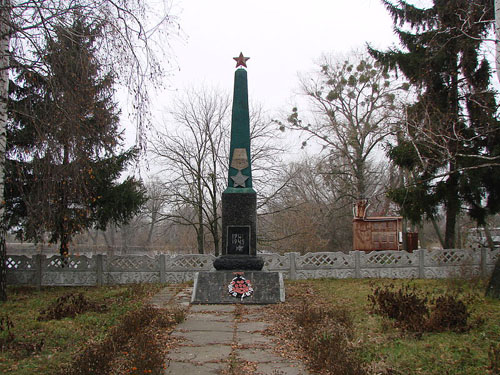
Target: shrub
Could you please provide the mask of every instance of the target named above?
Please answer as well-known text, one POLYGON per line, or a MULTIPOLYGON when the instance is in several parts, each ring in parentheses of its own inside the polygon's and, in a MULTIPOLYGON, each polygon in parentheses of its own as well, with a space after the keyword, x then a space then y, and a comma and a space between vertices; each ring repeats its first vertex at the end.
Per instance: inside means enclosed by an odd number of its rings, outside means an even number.
POLYGON ((397 326, 408 331, 419 332, 423 325, 429 314, 427 306, 427 298, 419 295, 415 287, 411 287, 407 285, 401 287, 397 291, 392 283, 390 285, 382 287, 378 287, 374 289, 368 299, 371 303, 371 310, 372 312, 386 317, 395 320, 397 326))
POLYGON ((10 318, 6 315, 0 317, 0 350, 2 351, 10 350, 11 354, 15 358, 21 358, 40 353, 43 347, 45 342, 44 338, 27 340, 26 336, 18 337, 13 333, 14 324, 10 318))
POLYGON ((489 372, 490 375, 496 375, 500 374, 500 343, 496 344, 491 344, 490 347, 488 354, 490 363, 488 368, 489 372))
POLYGON ((108 374, 111 370, 113 359, 126 352, 125 362, 130 370, 128 374, 161 374, 163 369, 164 361, 162 346, 156 339, 156 331, 175 325, 178 320, 184 319, 184 311, 179 309, 170 310, 160 310, 148 305, 127 313, 118 325, 112 328, 106 338, 99 342, 91 342, 79 353, 75 357, 70 367, 64 370, 63 374, 74 375, 108 374))
POLYGON ((10 318, 6 315, 1 317, 0 318, 0 350, 4 351, 7 346, 12 342, 14 341, 15 337, 14 333, 12 331, 12 327, 13 329, 14 325, 10 318))
POLYGON ((392 284, 387 286, 375 288, 367 298, 371 304, 371 312, 394 320, 396 326, 406 331, 417 333, 448 331, 463 332, 470 329, 470 325, 468 321, 470 317, 470 313, 467 304, 455 294, 446 293, 433 298, 429 293, 420 292, 414 287, 407 285, 403 285, 400 289, 396 289, 392 284))
POLYGON ((446 294, 446 295, 439 296, 431 301, 430 312, 429 318, 426 322, 425 327, 428 331, 451 331, 462 332, 469 329, 468 319, 471 316, 465 303, 454 295, 450 295, 446 294))
POLYGON ((161 374, 163 370, 163 366, 165 360, 162 347, 159 342, 155 338, 155 330, 150 328, 140 332, 132 338, 129 346, 130 348, 130 354, 129 359, 130 363, 129 367, 133 369, 130 375, 138 375, 147 373, 156 374, 161 374))
POLYGON ((73 318, 77 315, 90 311, 101 312, 106 310, 106 306, 102 304, 98 304, 91 302, 81 293, 76 294, 74 293, 69 293, 58 298, 45 309, 41 310, 37 321, 59 320, 68 317, 73 318))
POLYGON ((112 340, 108 338, 100 342, 89 342, 80 353, 75 356, 72 363, 67 369, 63 370, 62 374, 73 375, 107 374, 109 374, 111 369, 111 362, 117 349, 113 344, 112 340))
POLYGON ((353 322, 347 310, 339 307, 333 308, 327 308, 322 306, 314 307, 304 301, 294 316, 295 323, 299 326, 299 332, 301 345, 308 354, 312 367, 318 371, 326 371, 330 374, 335 375, 362 375, 366 373, 361 365, 354 349, 349 341, 353 336, 353 322))

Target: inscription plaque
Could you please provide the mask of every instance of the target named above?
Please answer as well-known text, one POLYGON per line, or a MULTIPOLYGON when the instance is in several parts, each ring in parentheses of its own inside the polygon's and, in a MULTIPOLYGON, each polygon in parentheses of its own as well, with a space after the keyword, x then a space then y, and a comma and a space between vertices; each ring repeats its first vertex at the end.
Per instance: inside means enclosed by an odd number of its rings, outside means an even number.
POLYGON ((250 255, 250 226, 227 226, 227 254, 240 255, 250 255))
POLYGON ((246 169, 249 165, 246 149, 244 148, 235 148, 233 152, 233 156, 231 166, 232 167, 238 170, 246 169))

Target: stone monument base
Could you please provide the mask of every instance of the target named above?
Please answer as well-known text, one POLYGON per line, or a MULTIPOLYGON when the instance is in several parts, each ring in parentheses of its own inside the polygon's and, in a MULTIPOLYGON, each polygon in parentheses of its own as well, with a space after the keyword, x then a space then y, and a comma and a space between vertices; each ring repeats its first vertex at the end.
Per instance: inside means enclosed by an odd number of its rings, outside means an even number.
POLYGON ((235 303, 250 304, 269 304, 283 302, 285 301, 285 291, 282 273, 278 272, 254 271, 214 271, 210 272, 199 272, 195 274, 194 286, 191 301, 194 304, 231 304, 235 303))
POLYGON ((248 255, 223 255, 216 258, 213 264, 216 270, 243 270, 248 271, 252 270, 257 271, 261 271, 264 265, 264 260, 260 257, 248 255))

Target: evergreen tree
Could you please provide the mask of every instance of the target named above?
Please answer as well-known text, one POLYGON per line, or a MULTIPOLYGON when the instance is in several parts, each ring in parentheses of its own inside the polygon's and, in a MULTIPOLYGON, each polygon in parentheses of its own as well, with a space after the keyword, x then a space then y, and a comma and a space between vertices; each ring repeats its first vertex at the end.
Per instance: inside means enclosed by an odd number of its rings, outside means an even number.
POLYGON ((391 197, 401 205, 403 214, 415 221, 419 221, 423 215, 434 218, 441 204, 444 208, 446 221, 444 247, 452 249, 455 245, 455 230, 457 217, 462 208, 466 208, 471 216, 483 225, 487 215, 497 213, 500 209, 500 165, 490 162, 498 158, 500 150, 500 137, 495 94, 490 88, 491 69, 488 61, 481 51, 481 46, 492 26, 494 9, 492 0, 434 0, 432 7, 423 9, 414 6, 405 1, 398 1, 396 5, 386 0, 382 0, 393 19, 403 50, 393 49, 383 52, 369 48, 370 53, 387 68, 392 68, 403 73, 418 92, 417 103, 407 108, 406 131, 399 138, 399 143, 389 151, 390 158, 398 165, 412 171, 414 181, 410 186, 391 192, 391 197))
POLYGON ((68 244, 75 233, 96 226, 103 230, 108 222, 125 223, 138 211, 146 198, 141 184, 131 177, 120 183, 116 181, 135 154, 134 150, 119 152, 121 137, 118 113, 113 97, 113 74, 97 64, 95 56, 101 30, 99 25, 89 23, 82 17, 76 17, 71 28, 63 27, 58 28, 54 38, 48 40, 39 57, 47 70, 35 72, 26 70, 20 64, 16 68, 17 75, 11 85, 10 119, 8 126, 6 197, 6 217, 9 227, 16 230, 23 239, 40 241, 47 232, 51 243, 60 243, 61 255, 68 255, 68 244))

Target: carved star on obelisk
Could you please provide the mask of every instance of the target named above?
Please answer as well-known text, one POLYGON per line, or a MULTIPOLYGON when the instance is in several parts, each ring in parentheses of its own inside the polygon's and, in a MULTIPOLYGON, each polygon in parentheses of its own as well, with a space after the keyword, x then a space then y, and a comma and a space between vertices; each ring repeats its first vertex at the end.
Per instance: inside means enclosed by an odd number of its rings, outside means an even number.
POLYGON ((240 55, 237 57, 233 57, 233 59, 237 62, 236 64, 236 68, 238 68, 240 66, 247 67, 246 62, 246 61, 251 58, 247 57, 244 57, 244 56, 240 51, 240 55))
POLYGON ((242 174, 240 169, 238 172, 235 176, 231 176, 231 180, 232 178, 234 182, 234 187, 241 187, 245 188, 246 187, 245 184, 246 181, 249 177, 242 174))

